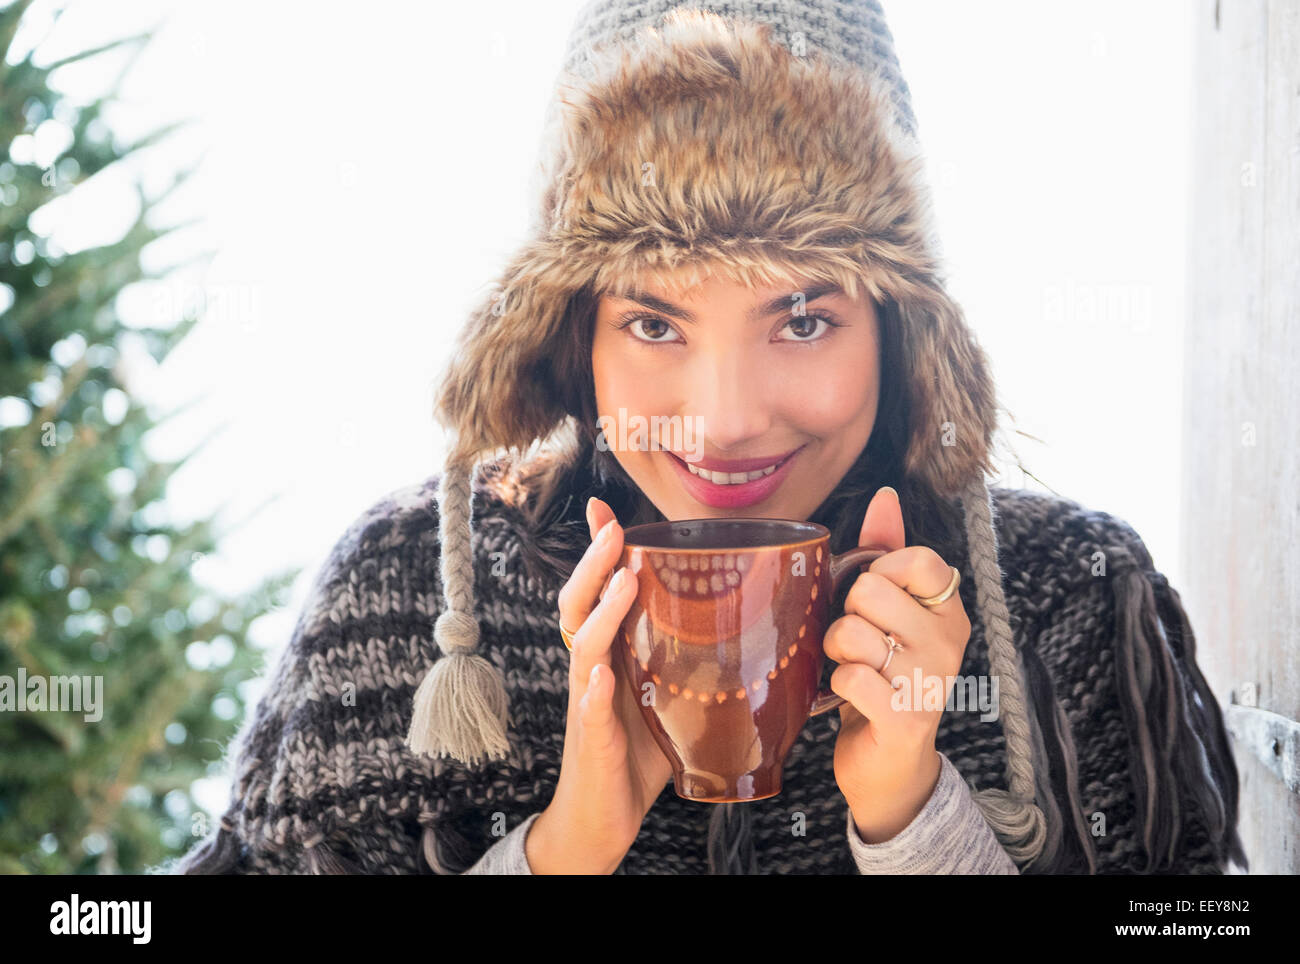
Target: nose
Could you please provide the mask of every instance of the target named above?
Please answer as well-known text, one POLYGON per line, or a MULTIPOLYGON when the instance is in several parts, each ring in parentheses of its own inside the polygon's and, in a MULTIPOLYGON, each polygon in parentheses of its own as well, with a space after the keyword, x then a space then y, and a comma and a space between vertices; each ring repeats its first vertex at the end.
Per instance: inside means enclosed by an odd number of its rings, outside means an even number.
POLYGON ((723 452, 743 451, 749 442, 759 443, 770 431, 772 406, 779 400, 772 398, 761 371, 739 351, 732 350, 699 359, 698 364, 689 368, 687 374, 692 380, 688 397, 694 399, 689 414, 703 417, 702 429, 707 448, 723 452))

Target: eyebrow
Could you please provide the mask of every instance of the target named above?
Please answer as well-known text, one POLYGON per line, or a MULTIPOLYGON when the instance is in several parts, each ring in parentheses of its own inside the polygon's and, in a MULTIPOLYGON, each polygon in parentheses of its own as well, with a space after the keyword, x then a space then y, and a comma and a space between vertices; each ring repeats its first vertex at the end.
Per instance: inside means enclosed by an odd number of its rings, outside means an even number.
MULTIPOLYGON (((792 299, 798 294, 803 293, 805 304, 830 294, 842 294, 843 290, 840 285, 833 283, 822 283, 787 295, 779 296, 751 309, 746 316, 746 320, 750 322, 790 310, 792 299)), ((646 292, 631 291, 617 297, 636 302, 646 307, 677 318, 691 324, 696 324, 697 320, 694 314, 686 309, 646 292)))

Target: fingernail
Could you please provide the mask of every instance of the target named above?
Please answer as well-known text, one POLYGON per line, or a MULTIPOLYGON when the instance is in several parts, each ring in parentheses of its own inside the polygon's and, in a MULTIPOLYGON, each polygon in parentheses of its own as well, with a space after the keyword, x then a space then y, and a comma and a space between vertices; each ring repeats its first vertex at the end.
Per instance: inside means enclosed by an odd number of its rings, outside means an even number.
POLYGON ((597 536, 597 541, 599 545, 603 546, 610 540, 612 533, 612 529, 615 520, 611 520, 602 527, 597 536))
POLYGON ((598 663, 593 666, 590 674, 589 675, 589 686, 593 686, 597 681, 597 675, 600 664, 598 663))
POLYGON ((881 487, 879 491, 887 491, 893 493, 897 498, 898 494, 897 491, 893 487, 885 485, 881 487))
POLYGON ((626 583, 626 569, 619 569, 615 574, 611 581, 610 588, 612 592, 620 592, 626 583))
POLYGON ((589 526, 589 530, 595 527, 594 522, 593 510, 594 496, 589 498, 585 509, 586 517, 589 526))

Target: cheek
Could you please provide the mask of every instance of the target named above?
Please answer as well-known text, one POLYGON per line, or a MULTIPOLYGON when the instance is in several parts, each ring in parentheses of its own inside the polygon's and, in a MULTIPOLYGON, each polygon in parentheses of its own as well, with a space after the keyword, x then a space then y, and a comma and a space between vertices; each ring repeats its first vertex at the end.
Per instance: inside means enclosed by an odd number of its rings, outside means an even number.
POLYGON ((593 382, 598 411, 607 412, 621 404, 627 405, 626 393, 629 389, 634 388, 635 382, 626 378, 625 369, 617 362, 616 353, 609 350, 608 345, 603 345, 598 338, 593 345, 592 356, 592 366, 593 382))
POLYGON ((607 339, 599 332, 600 324, 597 323, 597 332, 592 344, 592 371, 594 388, 598 410, 604 411, 612 390, 617 388, 616 367, 607 339))
POLYGON ((827 363, 818 365, 813 373, 801 373, 797 382, 787 383, 782 394, 796 401, 790 410, 793 421, 812 431, 826 432, 848 426, 861 420, 873 418, 878 404, 879 382, 875 360, 869 350, 837 352, 827 363))
POLYGON ((592 345, 592 366, 593 382, 598 412, 614 415, 619 407, 628 408, 630 413, 652 409, 667 382, 662 369, 654 369, 653 364, 638 356, 638 352, 625 350, 616 342, 619 336, 615 333, 598 334, 592 345))

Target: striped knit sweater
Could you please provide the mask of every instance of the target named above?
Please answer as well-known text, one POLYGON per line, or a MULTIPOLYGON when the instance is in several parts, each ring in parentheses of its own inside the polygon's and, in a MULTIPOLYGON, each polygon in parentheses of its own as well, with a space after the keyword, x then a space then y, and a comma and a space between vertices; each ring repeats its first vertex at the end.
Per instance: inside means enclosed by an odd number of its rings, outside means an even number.
MULTIPOLYGON (((476 478, 472 517, 481 652, 502 671, 510 698, 512 754, 506 761, 470 768, 456 761, 414 755, 404 744, 413 693, 438 652, 432 630, 444 603, 439 573, 437 477, 380 499, 346 530, 323 566, 262 700, 232 747, 233 798, 216 831, 165 870, 187 873, 529 873, 523 845, 532 820, 549 803, 558 779, 566 717, 569 656, 557 631, 557 596, 567 572, 528 573, 523 548, 586 533, 582 499, 570 499, 557 523, 566 532, 531 531, 523 514, 497 490, 476 478)), ((1038 734, 1038 802, 1066 827, 1060 847, 1021 872, 1222 873, 1229 858, 1246 865, 1236 833, 1237 777, 1218 706, 1196 664, 1193 635, 1176 593, 1156 570, 1138 535, 1119 519, 1052 495, 991 488, 1007 605, 1038 734)), ((858 837, 832 772, 838 713, 811 717, 788 756, 781 794, 747 804, 758 873, 1017 873, 973 802, 972 791, 1006 785, 1003 728, 974 708, 945 710, 936 736, 942 775, 928 804, 908 828, 891 840, 869 846, 858 837)), ((707 828, 717 806, 678 799, 670 782, 651 809, 617 873, 708 873, 707 828)), ((959 591, 973 624, 960 675, 987 678, 989 666, 963 534, 941 553, 963 572, 959 591)))

